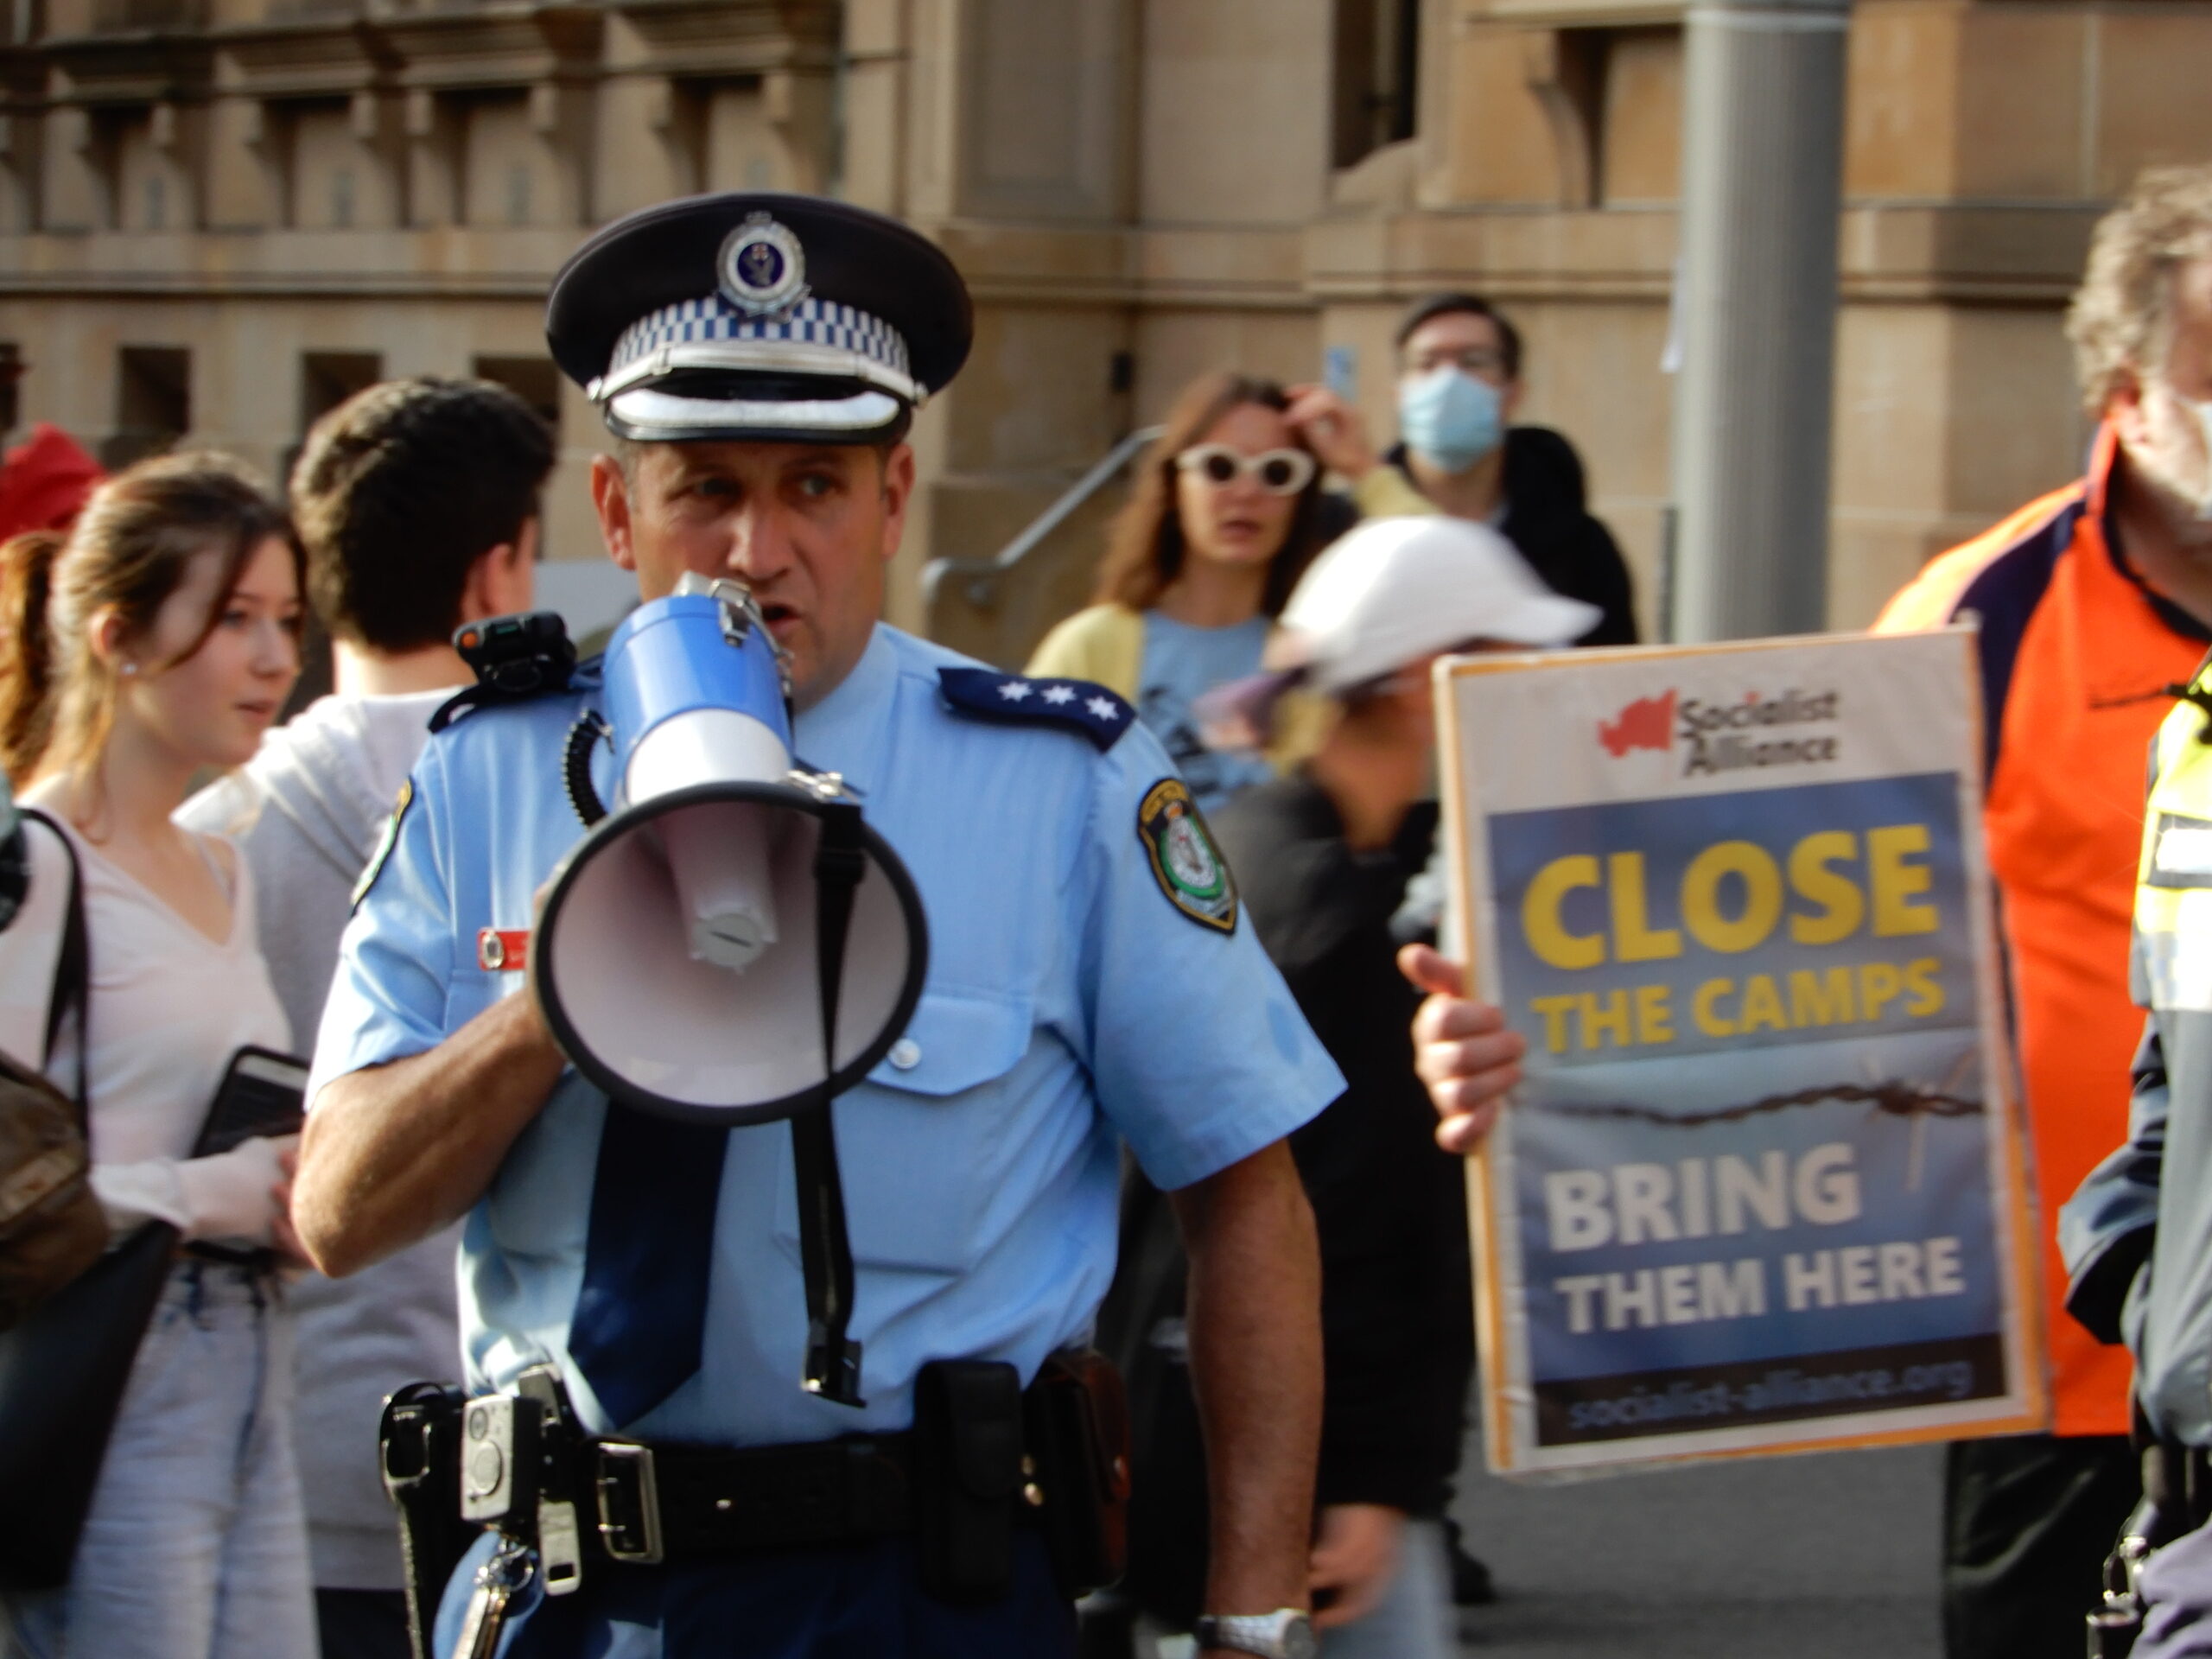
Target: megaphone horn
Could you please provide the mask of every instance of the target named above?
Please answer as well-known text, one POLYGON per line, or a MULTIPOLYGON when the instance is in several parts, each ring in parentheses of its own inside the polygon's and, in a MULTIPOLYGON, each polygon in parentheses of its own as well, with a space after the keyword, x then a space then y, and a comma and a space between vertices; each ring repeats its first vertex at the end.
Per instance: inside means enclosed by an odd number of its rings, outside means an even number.
POLYGON ((750 595, 736 584, 687 575, 672 596, 639 607, 613 633, 606 653, 603 730, 616 755, 614 804, 556 869, 541 914, 530 967, 549 1025, 581 1072, 624 1104, 680 1119, 728 1127, 777 1120, 854 1085, 889 1052, 917 1005, 926 969, 927 930, 919 896, 901 859, 860 814, 842 779, 794 768, 777 652, 750 595), (817 1043, 793 1036, 816 1027, 822 988, 817 865, 825 822, 849 810, 855 821, 857 880, 836 993, 837 1029, 830 1064, 817 1043))

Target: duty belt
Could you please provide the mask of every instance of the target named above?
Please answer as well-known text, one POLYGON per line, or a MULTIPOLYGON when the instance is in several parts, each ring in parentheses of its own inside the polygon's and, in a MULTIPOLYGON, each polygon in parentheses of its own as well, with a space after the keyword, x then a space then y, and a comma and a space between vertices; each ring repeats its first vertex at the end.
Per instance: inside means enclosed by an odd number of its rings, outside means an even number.
POLYGON ((852 1542, 912 1532, 915 1523, 912 1435, 904 1433, 760 1448, 737 1449, 680 1445, 650 1446, 619 1440, 587 1440, 579 1446, 577 1489, 592 1496, 601 1548, 613 1561, 646 1565, 671 1559, 731 1555, 763 1549, 852 1542))
POLYGON ((578 1422, 551 1365, 530 1367, 507 1392, 464 1400, 457 1389, 425 1382, 402 1390, 387 1402, 380 1436, 385 1484, 400 1510, 413 1639, 426 1659, 432 1616, 448 1579, 482 1529, 498 1533, 498 1549, 478 1567, 460 1651, 472 1659, 493 1652, 517 1598, 535 1580, 552 1598, 575 1592, 597 1569, 909 1537, 924 1592, 957 1603, 1003 1596, 1014 1583, 1017 1530, 1039 1532, 1061 1592, 1072 1600, 1118 1578, 1126 1558, 1128 1425, 1120 1378, 1101 1355, 1069 1350, 1048 1357, 1026 1390, 1014 1365, 998 1361, 931 1361, 915 1378, 912 1429, 782 1446, 736 1448, 589 1435, 578 1422))

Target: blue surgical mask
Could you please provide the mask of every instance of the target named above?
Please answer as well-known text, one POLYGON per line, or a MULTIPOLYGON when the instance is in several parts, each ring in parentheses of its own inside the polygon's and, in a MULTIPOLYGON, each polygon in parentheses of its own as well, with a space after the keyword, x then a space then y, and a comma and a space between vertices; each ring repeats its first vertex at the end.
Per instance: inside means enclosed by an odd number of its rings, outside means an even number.
POLYGON ((1399 428, 1407 446, 1426 461, 1450 474, 1463 472, 1497 448, 1504 432, 1498 388, 1454 366, 1442 365, 1421 376, 1401 380, 1399 392, 1399 428))

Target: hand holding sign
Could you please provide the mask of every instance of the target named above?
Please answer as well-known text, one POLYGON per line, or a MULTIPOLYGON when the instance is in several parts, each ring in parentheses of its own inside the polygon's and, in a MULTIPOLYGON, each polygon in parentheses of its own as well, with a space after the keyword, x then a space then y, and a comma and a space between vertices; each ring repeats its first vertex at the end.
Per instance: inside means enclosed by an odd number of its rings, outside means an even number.
POLYGON ((1466 997, 1464 970, 1427 945, 1413 944, 1402 949, 1397 958, 1400 969, 1414 986, 1429 993, 1417 1012, 1413 1027, 1416 1071, 1427 1087, 1440 1118, 1435 1138, 1445 1150, 1463 1154, 1472 1153, 1494 1123, 1504 1096, 1521 1079, 1520 1060, 1528 1046, 1522 1035, 1508 1028, 1503 1009, 1466 997))

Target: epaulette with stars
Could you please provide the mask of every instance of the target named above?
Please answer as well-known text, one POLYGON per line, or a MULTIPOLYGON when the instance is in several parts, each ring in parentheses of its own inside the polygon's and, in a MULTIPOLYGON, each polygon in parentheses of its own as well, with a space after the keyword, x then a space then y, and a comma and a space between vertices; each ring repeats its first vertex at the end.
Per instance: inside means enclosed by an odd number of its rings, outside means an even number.
POLYGON ((1127 701, 1106 687, 1080 679, 1033 677, 976 668, 947 668, 939 671, 940 690, 949 705, 957 712, 986 721, 1020 725, 1053 724, 1088 737, 1101 752, 1109 750, 1135 721, 1135 711, 1127 701))

